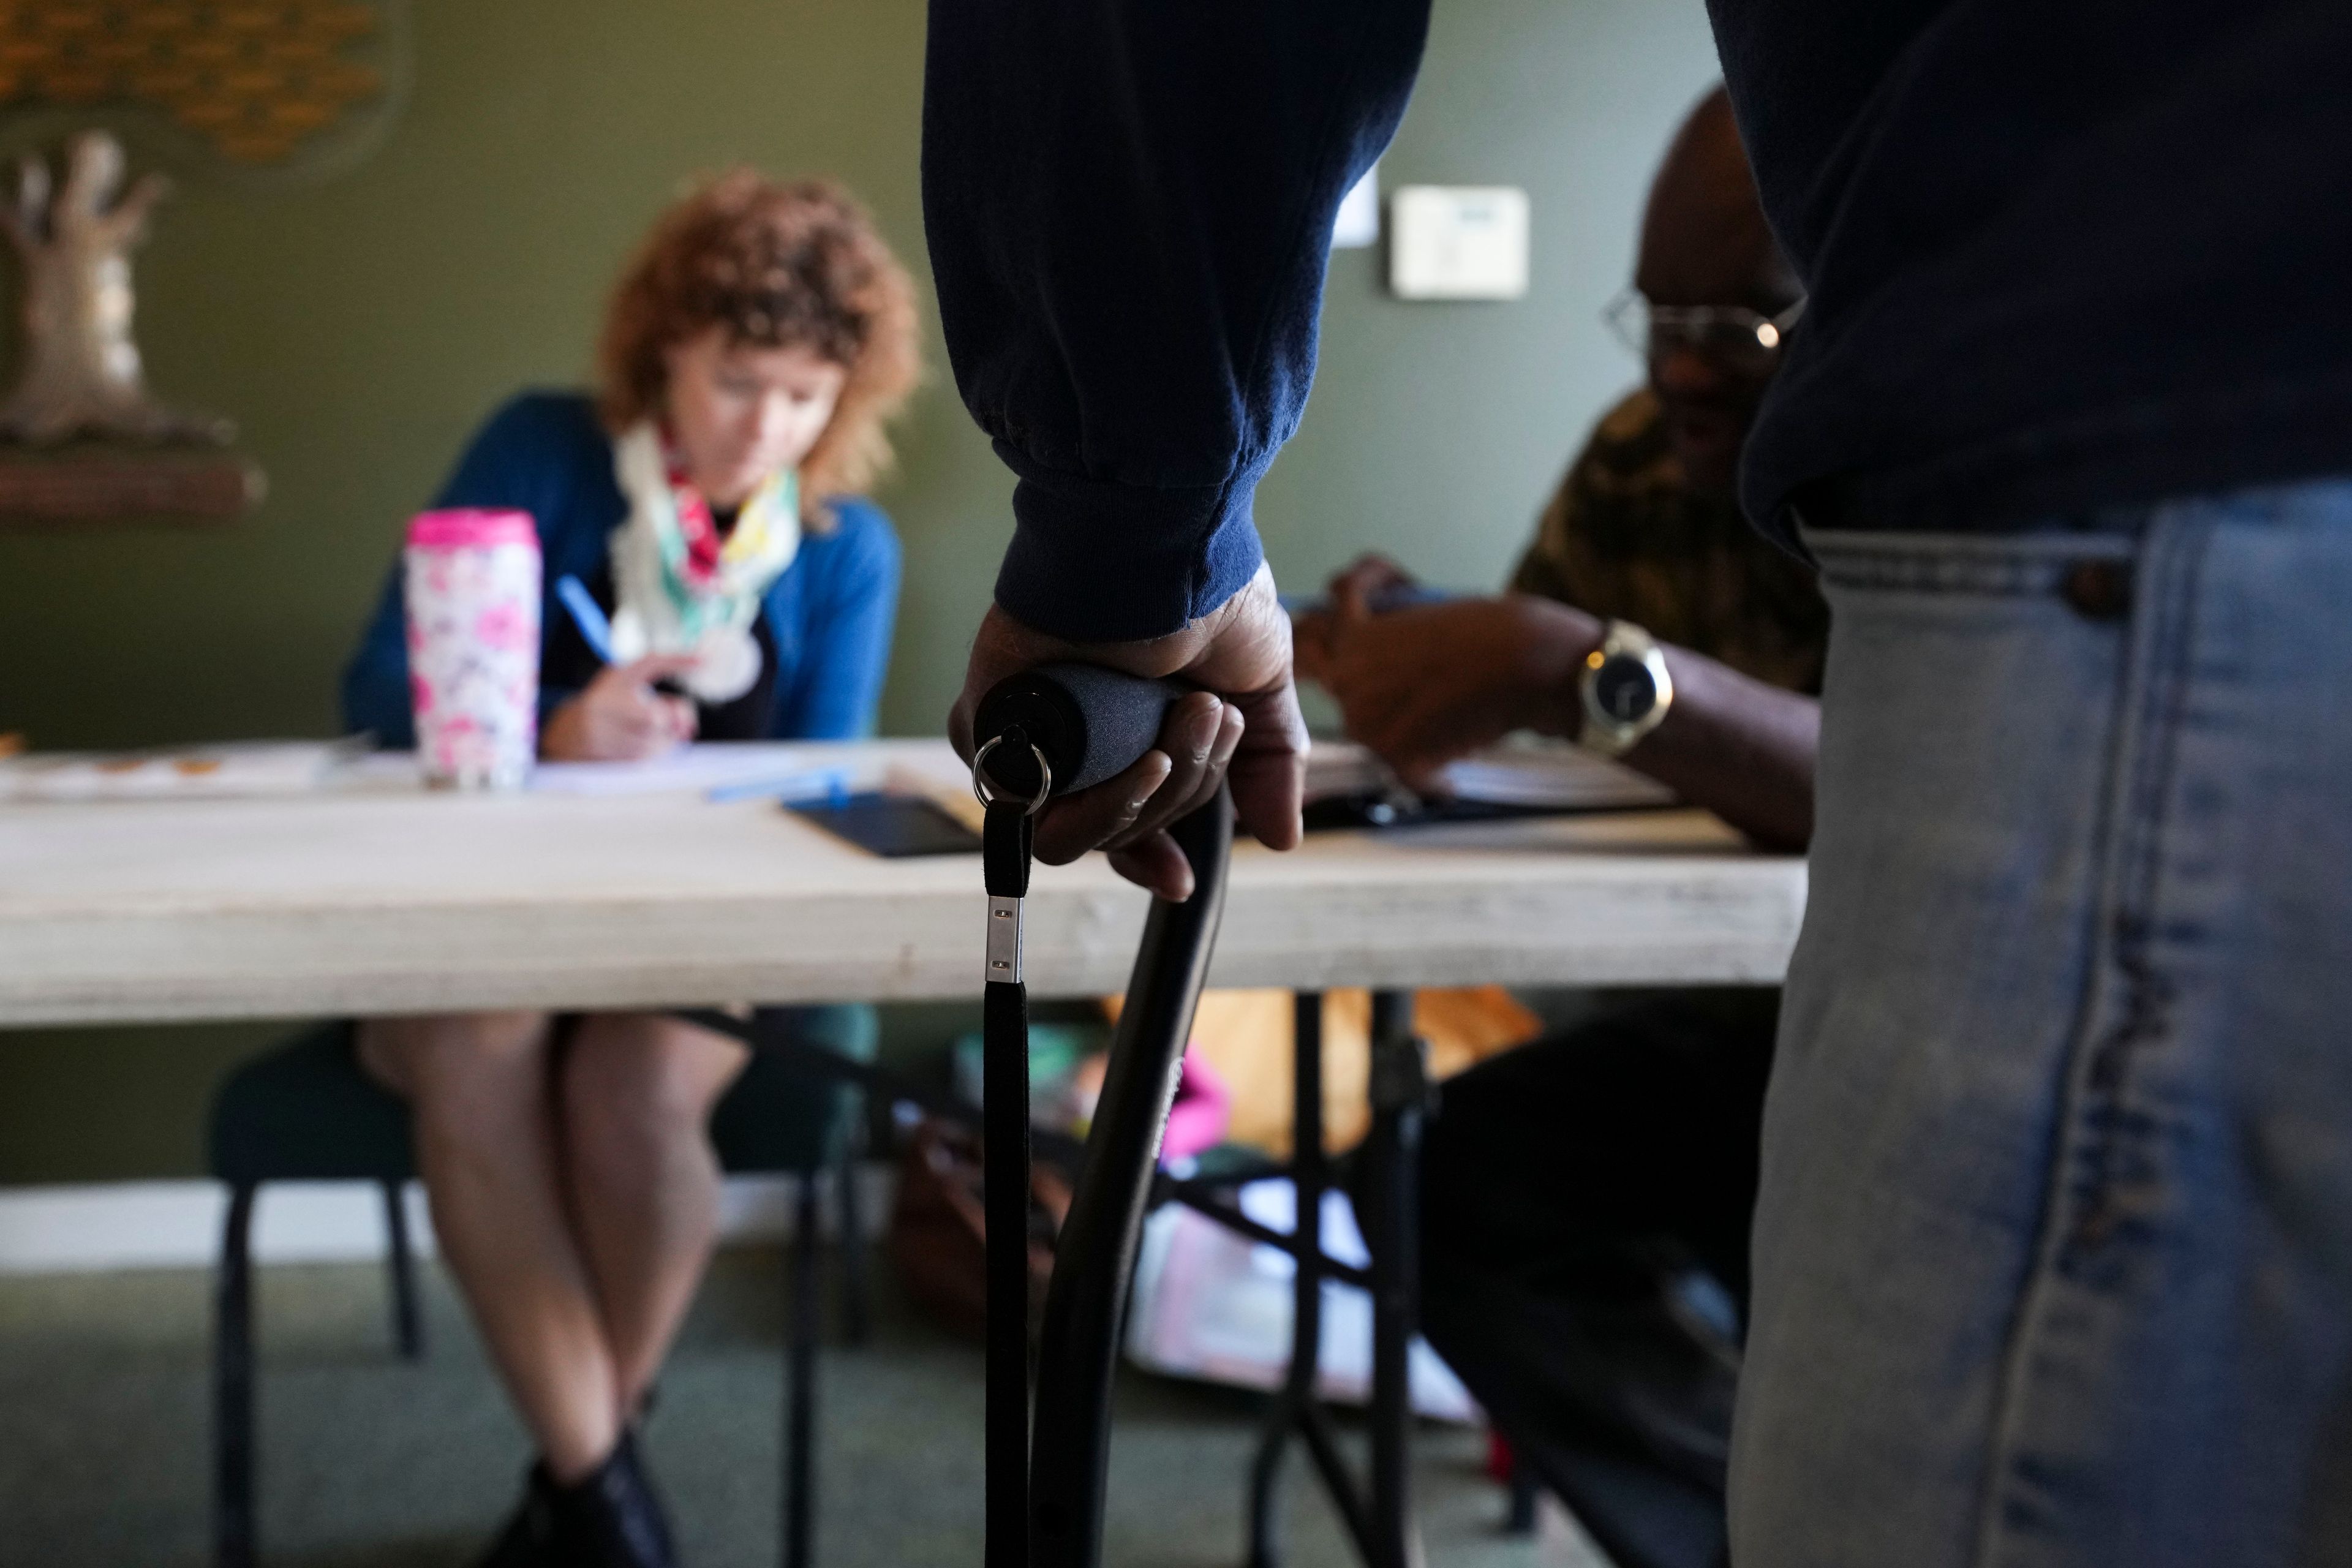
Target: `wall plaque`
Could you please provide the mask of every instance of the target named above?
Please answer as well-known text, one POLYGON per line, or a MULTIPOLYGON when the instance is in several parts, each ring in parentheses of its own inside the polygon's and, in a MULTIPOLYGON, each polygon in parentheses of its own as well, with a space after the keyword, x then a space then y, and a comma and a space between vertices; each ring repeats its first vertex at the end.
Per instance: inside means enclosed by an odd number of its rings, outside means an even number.
POLYGON ((405 96, 409 52, 407 0, 0 0, 0 108, 9 122, 0 151, 12 151, 96 121, 187 173, 249 179, 332 172, 371 151, 405 96))

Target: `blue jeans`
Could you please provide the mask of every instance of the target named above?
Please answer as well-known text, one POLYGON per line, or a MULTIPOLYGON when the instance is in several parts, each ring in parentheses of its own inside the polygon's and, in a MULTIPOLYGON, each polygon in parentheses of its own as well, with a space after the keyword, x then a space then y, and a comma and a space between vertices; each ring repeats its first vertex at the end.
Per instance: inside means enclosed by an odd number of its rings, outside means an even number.
POLYGON ((2334 480, 2157 506, 2125 532, 1958 538, 1829 533, 1813 536, 1834 617, 1824 702, 1811 904, 1787 987, 1764 1131, 1751 1331, 1736 1418, 1730 1485, 1732 1561, 1740 1568, 2155 1568, 2352 1563, 2352 481, 2334 480))

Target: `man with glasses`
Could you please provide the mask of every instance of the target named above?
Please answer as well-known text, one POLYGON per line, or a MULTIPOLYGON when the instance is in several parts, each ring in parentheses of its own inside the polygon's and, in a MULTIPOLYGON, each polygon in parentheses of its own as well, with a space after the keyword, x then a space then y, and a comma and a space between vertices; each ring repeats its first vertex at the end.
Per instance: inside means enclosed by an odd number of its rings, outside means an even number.
MULTIPOLYGON (((1723 1495, 1756 1182, 1758 1134, 1777 1017, 1777 991, 1738 989, 1615 997, 1573 1027, 1486 1063, 1446 1083, 1423 1152, 1422 1324, 1535 1478, 1561 1496, 1621 1568, 1712 1568, 1724 1544, 1723 1495)), ((1675 679, 1747 692, 1749 701, 1717 704, 1717 721, 1788 758, 1781 771, 1725 767, 1684 787, 1783 847, 1802 847, 1811 801, 1798 784, 1829 627, 1810 567, 1746 525, 1734 494, 1738 458, 1802 297, 1765 223, 1726 97, 1719 89, 1703 99, 1675 136, 1648 195, 1633 288, 1609 308, 1608 321, 1647 366, 1647 382, 1603 416, 1549 505, 1505 595, 1418 602, 1404 571, 1379 556, 1358 562, 1331 584, 1333 605, 1299 617, 1298 671, 1331 690, 1352 733, 1416 779, 1514 726, 1569 733, 1580 706, 1570 689, 1616 623, 1671 647, 1675 679)))
MULTIPOLYGON (((1738 460, 1788 331, 1803 310, 1802 297, 1765 223, 1726 97, 1718 88, 1699 103, 1678 132, 1656 176, 1643 215, 1633 286, 1607 309, 1608 324, 1646 364, 1646 382, 1603 416, 1559 484, 1503 599, 1465 598, 1370 613, 1417 597, 1403 569, 1380 556, 1365 558, 1333 580, 1328 605, 1297 625, 1298 673, 1323 682, 1339 702, 1349 730, 1413 783, 1514 727, 1578 735, 1582 716, 1574 686, 1612 620, 1780 692, 1723 713, 1733 723, 1757 715, 1784 729, 1801 706, 1779 693, 1817 693, 1828 619, 1808 564, 1748 526, 1736 500, 1738 460)), ((1744 771, 1700 795, 1735 796, 1726 806, 1760 838, 1801 847, 1809 829, 1807 799, 1752 799, 1758 782, 1744 771)), ((1704 677, 1676 661, 1685 686, 1704 677)))

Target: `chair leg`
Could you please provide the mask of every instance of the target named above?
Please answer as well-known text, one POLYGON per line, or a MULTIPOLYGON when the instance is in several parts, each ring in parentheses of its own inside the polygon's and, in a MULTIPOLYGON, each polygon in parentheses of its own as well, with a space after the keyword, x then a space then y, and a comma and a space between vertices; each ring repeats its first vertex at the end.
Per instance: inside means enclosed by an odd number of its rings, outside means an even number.
POLYGON ((404 1183, 387 1180, 382 1184, 388 1238, 387 1261, 396 1349, 402 1359, 413 1362, 422 1357, 424 1336, 416 1289, 414 1254, 404 1198, 404 1183))
POLYGON ((820 1311, 818 1285, 819 1221, 818 1186, 814 1173, 800 1177, 789 1286, 788 1367, 784 1463, 782 1559, 784 1568, 807 1568, 811 1562, 814 1504, 814 1406, 815 1353, 820 1311))
POLYGON ((251 1568, 256 1557, 254 1384, 256 1376, 252 1342, 252 1273, 249 1228, 257 1188, 247 1184, 231 1187, 215 1292, 214 1552, 215 1568, 251 1568))
POLYGON ((1508 1479, 1508 1505, 1504 1529, 1506 1533, 1517 1536, 1533 1535, 1538 1529, 1538 1484, 1533 1471, 1524 1464, 1514 1462, 1508 1479))
POLYGON ((839 1262, 839 1303, 844 1342, 853 1347, 866 1343, 870 1331, 866 1237, 859 1183, 866 1141, 865 1122, 862 1113, 854 1122, 842 1156, 833 1171, 837 1207, 839 1262))

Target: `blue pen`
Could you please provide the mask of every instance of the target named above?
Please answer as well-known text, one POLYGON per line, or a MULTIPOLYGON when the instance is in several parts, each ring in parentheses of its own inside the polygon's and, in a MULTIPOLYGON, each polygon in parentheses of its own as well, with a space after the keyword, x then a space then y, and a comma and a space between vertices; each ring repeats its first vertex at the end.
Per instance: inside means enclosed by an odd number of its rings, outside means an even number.
MULTIPOLYGON (((590 591, 576 576, 568 574, 557 581, 556 595, 572 616, 585 643, 602 662, 609 666, 618 663, 613 642, 610 622, 590 591)), ((653 682, 653 689, 665 696, 678 697, 686 695, 686 689, 672 678, 664 677, 653 682)))
POLYGON ((808 771, 713 787, 705 795, 708 801, 718 803, 756 798, 808 799, 822 795, 830 804, 837 805, 847 796, 848 774, 845 769, 833 768, 808 771))
POLYGON ((609 665, 616 662, 609 621, 591 593, 576 575, 566 574, 556 584, 556 595, 571 615, 583 640, 603 663, 609 665))

